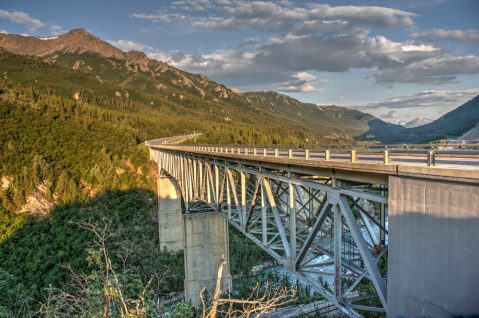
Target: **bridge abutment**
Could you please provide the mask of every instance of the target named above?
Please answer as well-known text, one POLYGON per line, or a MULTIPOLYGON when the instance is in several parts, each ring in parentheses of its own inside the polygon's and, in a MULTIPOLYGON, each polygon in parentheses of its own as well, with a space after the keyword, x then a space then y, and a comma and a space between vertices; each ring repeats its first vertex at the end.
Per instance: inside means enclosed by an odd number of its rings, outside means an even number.
POLYGON ((451 181, 389 176, 389 236, 388 285, 388 317, 434 317, 473 316, 479 314, 479 294, 477 290, 479 279, 479 185, 451 181))
POLYGON ((222 280, 222 292, 228 290, 231 286, 232 281, 230 273, 229 260, 229 247, 227 222, 222 216, 217 213, 193 213, 184 215, 184 230, 185 276, 185 296, 186 300, 191 302, 195 308, 201 308, 200 293, 205 287, 211 298, 214 294, 218 270, 223 258, 226 258, 226 264, 223 269, 222 280))
POLYGON ((159 236, 159 240, 160 248, 175 252, 178 251, 183 250, 183 238, 184 234, 183 217, 181 203, 181 197, 171 178, 164 176, 157 179, 158 193, 158 214, 159 236))

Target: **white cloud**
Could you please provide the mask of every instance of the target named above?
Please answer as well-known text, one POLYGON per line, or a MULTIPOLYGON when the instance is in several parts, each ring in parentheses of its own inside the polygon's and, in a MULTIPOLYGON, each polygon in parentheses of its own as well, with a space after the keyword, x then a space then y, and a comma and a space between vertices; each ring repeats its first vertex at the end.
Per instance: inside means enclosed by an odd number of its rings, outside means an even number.
MULTIPOLYGON (((447 90, 431 90, 423 91, 413 94, 399 96, 373 102, 357 107, 363 109, 375 109, 382 108, 391 109, 414 108, 434 108, 452 105, 458 106, 468 100, 473 98, 479 94, 479 87, 477 88, 453 91, 447 90)), ((396 115, 396 112, 392 110, 388 113, 396 115)))
POLYGON ((165 55, 163 51, 159 56, 174 66, 196 73, 202 73, 233 86, 245 89, 256 86, 272 89, 295 91, 315 91, 313 82, 327 83, 327 80, 313 78, 311 71, 322 72, 345 72, 355 69, 371 69, 372 73, 364 78, 371 79, 380 84, 415 83, 436 85, 455 81, 458 74, 479 74, 479 57, 474 55, 456 56, 432 45, 418 44, 410 41, 396 42, 382 36, 370 36, 365 29, 353 29, 350 33, 294 36, 287 34, 282 37, 277 37, 266 43, 247 46, 240 45, 231 49, 218 50, 207 54, 185 54, 181 52, 174 52, 165 55))
MULTIPOLYGON (((315 72, 347 72, 354 69, 369 70, 369 74, 363 78, 381 84, 410 83, 436 85, 455 82, 458 75, 479 73, 479 56, 450 52, 427 42, 423 43, 419 35, 411 40, 395 41, 377 33, 378 29, 395 27, 413 29, 416 14, 408 11, 378 6, 337 6, 307 2, 204 0, 197 2, 190 0, 176 0, 170 6, 162 7, 158 13, 133 13, 130 17, 166 23, 179 22, 207 29, 222 30, 236 29, 245 27, 260 30, 270 38, 261 42, 257 38, 250 42, 246 41, 227 49, 218 50, 204 54, 187 54, 180 52, 165 52, 148 48, 150 56, 156 56, 175 66, 191 72, 206 74, 216 80, 244 89, 277 89, 285 91, 315 91, 317 84, 329 82, 322 79, 306 79, 300 77, 315 72)), ((472 39, 475 33, 469 30, 468 39, 472 39)))
POLYGON ((150 46, 138 42, 122 39, 116 40, 118 41, 108 40, 107 42, 124 51, 136 50, 139 51, 153 50, 154 48, 150 46))
POLYGON ((156 14, 138 13, 133 13, 128 16, 131 18, 135 18, 140 19, 149 20, 153 22, 168 22, 184 20, 188 19, 188 16, 182 14, 176 13, 161 13, 161 12, 156 14))
POLYGON ((381 115, 381 118, 388 119, 393 119, 397 118, 397 113, 395 112, 397 111, 391 110, 386 113, 381 115))
POLYGON ((479 87, 475 88, 460 90, 425 90, 417 93, 392 97, 386 99, 374 101, 367 103, 347 106, 349 107, 361 110, 372 114, 394 123, 399 123, 402 121, 409 121, 416 118, 437 118, 449 112, 465 103, 467 101, 479 95, 479 87))
POLYGON ((15 23, 24 25, 29 27, 32 32, 39 28, 41 28, 45 26, 45 24, 41 21, 30 16, 29 14, 22 11, 12 10, 8 10, 10 11, 0 9, 0 18, 5 18, 15 23))
POLYGON ((306 72, 298 72, 291 75, 292 79, 288 81, 279 83, 273 85, 276 90, 283 92, 316 92, 321 91, 324 89, 319 89, 314 86, 314 83, 318 81, 318 78, 314 75, 310 73, 306 72))
POLYGON ((174 64, 173 56, 174 57, 176 52, 170 52, 168 53, 160 49, 155 48, 151 46, 138 42, 124 39, 120 39, 115 41, 111 40, 107 40, 107 42, 120 49, 123 51, 142 51, 150 58, 174 64))
POLYGON ((204 11, 208 9, 209 8, 213 7, 213 3, 209 0, 176 0, 171 3, 171 7, 174 8, 179 8, 184 10, 197 11, 204 11))
POLYGON ((402 83, 416 83, 436 85, 453 82, 456 80, 456 76, 460 74, 475 74, 479 73, 479 57, 474 55, 460 56, 456 56, 449 54, 441 54, 407 64, 403 66, 380 69, 371 76, 376 82, 385 84, 402 83))
POLYGON ((311 16, 319 18, 338 19, 344 19, 351 22, 385 27, 398 26, 411 26, 414 24, 412 17, 417 16, 414 13, 390 8, 373 6, 336 6, 336 7, 324 4, 316 4, 310 6, 312 7, 311 16))
POLYGON ((440 49, 435 47, 434 46, 422 44, 418 45, 410 44, 406 44, 401 47, 402 51, 407 52, 432 52, 437 51, 440 49))
POLYGON ((64 33, 65 33, 65 31, 61 26, 54 24, 52 24, 51 23, 50 28, 52 35, 58 35, 64 33))
POLYGON ((335 29, 347 26, 356 26, 360 25, 378 27, 409 27, 414 25, 413 18, 415 14, 411 12, 390 8, 374 6, 333 6, 325 4, 306 3, 293 5, 290 1, 241 1, 179 0, 171 3, 171 5, 163 8, 157 14, 145 13, 133 13, 129 17, 150 20, 154 22, 169 22, 177 20, 185 20, 198 27, 217 30, 232 29, 247 27, 255 29, 296 32, 311 32, 321 29, 335 29), (206 11, 208 8, 208 14, 202 16, 187 14, 193 11, 206 11))
POLYGON ((306 81, 308 82, 312 82, 317 80, 317 77, 314 75, 307 72, 299 72, 295 74, 294 73, 294 77, 300 80, 306 81))
POLYGON ((417 32, 412 34, 413 37, 429 41, 437 41, 444 40, 457 42, 462 43, 468 43, 476 45, 479 45, 479 29, 470 29, 464 30, 454 29, 448 30, 436 28, 426 32, 417 32))

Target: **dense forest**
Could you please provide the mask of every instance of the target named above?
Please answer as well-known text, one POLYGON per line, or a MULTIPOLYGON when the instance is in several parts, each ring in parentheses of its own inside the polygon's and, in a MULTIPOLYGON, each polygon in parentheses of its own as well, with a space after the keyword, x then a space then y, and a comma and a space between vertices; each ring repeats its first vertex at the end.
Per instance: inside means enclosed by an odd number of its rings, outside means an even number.
POLYGON ((45 62, 37 58, 22 56, 0 50, 0 69, 5 73, 3 84, 18 85, 31 90, 27 100, 42 101, 37 98, 48 98, 49 107, 56 108, 60 114, 73 108, 77 117, 83 117, 89 122, 99 119, 117 125, 121 123, 134 131, 140 141, 168 136, 200 131, 208 138, 205 142, 237 143, 241 144, 292 143, 319 142, 324 141, 321 135, 292 121, 285 121, 282 116, 257 107, 245 109, 239 105, 216 102, 192 96, 190 100, 185 97, 182 99, 157 93, 152 93, 131 87, 120 92, 117 85, 103 80, 99 83, 96 76, 45 62), (51 99, 57 100, 57 105, 50 105, 51 99), (79 108, 85 110, 80 112, 79 108))

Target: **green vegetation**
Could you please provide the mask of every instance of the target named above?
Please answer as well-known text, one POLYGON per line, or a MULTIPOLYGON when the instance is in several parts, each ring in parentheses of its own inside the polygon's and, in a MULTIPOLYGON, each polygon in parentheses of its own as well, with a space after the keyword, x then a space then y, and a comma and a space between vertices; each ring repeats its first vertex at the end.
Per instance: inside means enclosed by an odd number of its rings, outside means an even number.
MULTIPOLYGON (((102 300, 102 283, 96 279, 101 273, 101 262, 95 261, 95 236, 80 226, 85 223, 107 224, 112 234, 107 243, 113 267, 118 275, 123 291, 127 297, 136 298, 152 277, 154 282, 149 285, 147 298, 150 303, 157 297, 183 288, 183 266, 182 255, 174 255, 156 248, 156 226, 152 216, 156 175, 156 167, 149 163, 147 149, 142 143, 150 134, 156 137, 184 132, 175 127, 199 125, 194 115, 176 116, 176 110, 167 107, 155 109, 122 99, 108 98, 88 102, 74 100, 61 90, 70 80, 58 81, 56 85, 45 84, 56 77, 71 76, 71 82, 89 76, 80 74, 72 75, 72 71, 33 59, 2 52, 4 66, 18 68, 17 77, 0 80, 0 148, 0 175, 3 187, 0 193, 0 317, 22 316, 51 316, 64 310, 58 297, 60 292, 75 292, 74 278, 78 275, 91 281, 88 289, 82 292, 90 307, 84 314, 93 316, 102 300), (37 75, 43 80, 33 80, 37 75)), ((232 272, 239 277, 248 277, 250 268, 270 258, 266 254, 239 234, 232 234, 232 272)), ((261 142, 272 140, 276 129, 267 127, 254 133, 254 126, 230 126, 219 124, 216 138, 220 138, 221 130, 242 131, 239 136, 260 137, 261 142)), ((298 141, 285 133, 277 142, 298 141)), ((182 313, 187 309, 179 306, 172 311, 182 313)), ((226 135, 220 142, 230 142, 226 135)), ((150 304, 149 310, 159 309, 150 304)))
POLYGON ((231 252, 230 251, 231 257, 231 264, 230 271, 233 276, 243 278, 250 277, 251 275, 250 271, 252 267, 272 261, 272 258, 257 245, 248 239, 245 239, 244 235, 234 228, 235 227, 229 226, 229 244, 231 252))
POLYGON ((151 189, 151 181, 155 179, 151 174, 152 166, 148 163, 146 149, 139 142, 138 137, 134 130, 125 123, 120 114, 95 108, 58 97, 39 94, 32 89, 3 85, 0 89, 0 124, 3 129, 0 133, 0 146, 3 150, 0 154, 0 175, 11 180, 7 188, 1 193, 0 200, 2 206, 11 211, 17 211, 26 203, 28 197, 36 196, 53 203, 65 203, 84 200, 107 189, 127 189, 137 186, 151 189))
MULTIPOLYGON (((3 82, 4 86, 20 86, 32 92, 25 99, 37 101, 37 95, 61 99, 61 103, 67 103, 88 108, 87 115, 91 112, 102 112, 103 116, 100 120, 106 120, 117 126, 121 123, 135 133, 138 140, 142 141, 167 136, 202 131, 208 137, 213 132, 214 138, 205 141, 225 143, 231 142, 229 136, 240 128, 243 132, 254 131, 264 141, 278 139, 275 133, 281 130, 286 131, 278 142, 283 143, 291 142, 304 143, 306 136, 311 142, 319 138, 315 133, 291 122, 283 122, 283 118, 258 108, 254 109, 249 105, 247 110, 238 105, 232 105, 227 102, 218 103, 213 100, 190 95, 178 87, 172 95, 142 90, 137 81, 125 81, 136 85, 119 88, 116 84, 105 81, 99 82, 94 75, 47 63, 39 59, 17 55, 6 52, 0 52, 0 66, 9 82, 3 82), (221 138, 221 132, 225 132, 225 137, 221 138), (128 91, 128 98, 124 95, 128 91), (182 98, 177 98, 181 93, 182 98)), ((95 59, 106 59, 99 56, 94 56, 95 59)), ((16 102, 12 97, 9 102, 16 102)), ((82 113, 78 117, 84 117, 82 113)))
POLYGON ((2 242, 9 237, 19 229, 21 228, 24 223, 28 220, 28 213, 13 213, 9 211, 3 207, 0 207, 0 242, 2 242))
POLYGON ((38 310, 39 303, 45 303, 48 287, 61 288, 68 292, 73 288, 70 273, 90 275, 98 274, 98 270, 91 258, 93 254, 98 252, 94 243, 95 237, 92 232, 85 229, 81 224, 90 224, 107 225, 109 230, 106 243, 113 266, 120 278, 125 296, 131 298, 142 290, 151 278, 149 293, 156 295, 181 290, 183 286, 183 267, 182 254, 174 255, 158 249, 155 238, 157 228, 152 219, 154 196, 153 192, 142 190, 132 190, 124 191, 116 190, 107 192, 83 204, 73 203, 60 205, 56 207, 48 218, 27 220, 25 224, 0 245, 0 284, 4 284, 0 291, 0 308, 12 315, 26 316, 38 310))

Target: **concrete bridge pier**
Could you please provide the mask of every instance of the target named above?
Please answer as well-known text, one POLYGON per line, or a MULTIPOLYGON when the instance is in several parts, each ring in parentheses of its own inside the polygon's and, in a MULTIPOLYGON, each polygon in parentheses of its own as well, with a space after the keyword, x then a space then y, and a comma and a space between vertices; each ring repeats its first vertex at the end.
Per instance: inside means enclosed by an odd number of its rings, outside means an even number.
POLYGON ((388 317, 448 317, 459 316, 470 317, 479 315, 479 233, 479 185, 475 183, 468 183, 452 180, 389 176, 389 229, 388 292, 388 317))
POLYGON ((160 248, 175 252, 183 250, 183 238, 184 234, 183 217, 181 203, 181 196, 175 186, 172 179, 165 176, 163 176, 157 179, 158 193, 158 212, 159 242, 160 248))
POLYGON ((184 235, 185 275, 185 299, 191 302, 195 308, 201 308, 200 294, 204 287, 208 291, 210 298, 213 297, 216 284, 218 269, 223 258, 226 258, 226 264, 223 270, 221 291, 225 293, 231 286, 232 280, 230 275, 229 258, 228 227, 225 219, 218 213, 209 212, 211 213, 193 213, 184 215, 184 235))

